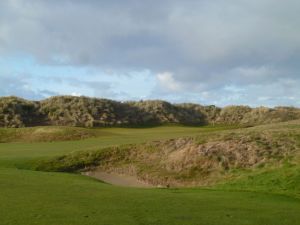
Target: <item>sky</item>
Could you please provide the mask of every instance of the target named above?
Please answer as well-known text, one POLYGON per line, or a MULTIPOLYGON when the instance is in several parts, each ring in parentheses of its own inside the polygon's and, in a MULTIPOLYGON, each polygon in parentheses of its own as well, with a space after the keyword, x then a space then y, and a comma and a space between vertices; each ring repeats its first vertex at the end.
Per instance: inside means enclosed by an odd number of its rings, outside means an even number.
POLYGON ((234 105, 267 106, 271 107, 280 105, 300 107, 300 0, 277 1, 273 0, 163 0, 46 0, 0 0, 0 97, 13 95, 29 99, 38 100, 57 95, 68 95, 107 98, 123 101, 130 100, 160 99, 172 102, 190 102, 208 105, 214 104, 219 106, 234 105))

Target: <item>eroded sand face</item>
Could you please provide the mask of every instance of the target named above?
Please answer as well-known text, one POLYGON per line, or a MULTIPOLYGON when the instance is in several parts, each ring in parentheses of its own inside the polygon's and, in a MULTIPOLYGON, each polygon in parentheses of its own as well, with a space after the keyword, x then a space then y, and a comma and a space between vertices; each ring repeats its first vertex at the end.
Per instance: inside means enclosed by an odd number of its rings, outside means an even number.
POLYGON ((133 176, 126 175, 114 173, 110 173, 99 170, 94 170, 96 171, 92 171, 84 172, 83 175, 89 176, 100 180, 113 185, 131 187, 138 187, 142 188, 153 187, 153 186, 140 180, 133 176))

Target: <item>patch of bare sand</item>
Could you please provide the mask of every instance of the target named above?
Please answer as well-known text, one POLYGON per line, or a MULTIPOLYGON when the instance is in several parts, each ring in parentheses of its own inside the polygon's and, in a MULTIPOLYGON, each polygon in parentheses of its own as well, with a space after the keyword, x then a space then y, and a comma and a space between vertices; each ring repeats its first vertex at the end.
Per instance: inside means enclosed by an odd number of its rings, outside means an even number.
POLYGON ((96 171, 90 171, 82 173, 84 174, 84 175, 92 177, 110 184, 119 186, 134 187, 145 188, 154 187, 154 186, 145 182, 144 182, 133 176, 126 175, 114 173, 110 173, 99 170, 94 170, 96 171))

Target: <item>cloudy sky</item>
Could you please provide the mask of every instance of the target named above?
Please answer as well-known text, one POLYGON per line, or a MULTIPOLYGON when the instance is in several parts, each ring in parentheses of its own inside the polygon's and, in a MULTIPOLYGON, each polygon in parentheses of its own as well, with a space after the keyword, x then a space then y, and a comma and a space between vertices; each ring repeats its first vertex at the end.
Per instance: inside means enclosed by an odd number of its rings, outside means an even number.
POLYGON ((30 99, 41 99, 54 95, 82 95, 109 98, 120 100, 162 99, 174 102, 193 102, 203 104, 215 104, 221 106, 235 104, 245 104, 253 106, 300 105, 300 0, 279 1, 275 0, 166 0, 162 1, 148 0, 0 0, 0 96, 15 95, 30 99))

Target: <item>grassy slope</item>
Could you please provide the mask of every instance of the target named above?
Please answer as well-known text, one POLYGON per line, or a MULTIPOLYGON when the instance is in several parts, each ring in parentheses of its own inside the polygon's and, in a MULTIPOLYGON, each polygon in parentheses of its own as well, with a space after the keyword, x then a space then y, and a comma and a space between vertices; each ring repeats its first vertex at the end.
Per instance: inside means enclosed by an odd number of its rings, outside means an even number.
MULTIPOLYGON (((234 172, 237 175, 238 179, 228 180, 225 182, 218 185, 217 188, 224 190, 236 190, 257 191, 261 192, 285 194, 296 196, 300 199, 300 152, 296 150, 293 157, 287 156, 288 160, 286 160, 281 164, 263 168, 257 168, 250 170, 238 170, 234 172)), ((296 121, 266 126, 262 126, 262 129, 275 129, 278 133, 278 138, 285 139, 289 138, 294 137, 295 142, 299 151, 300 146, 300 137, 299 133, 300 129, 300 120, 296 121)))
POLYGON ((289 195, 294 196, 300 198, 300 164, 295 165, 285 165, 278 167, 273 168, 259 169, 255 171, 243 171, 238 173, 238 179, 228 180, 225 182, 220 184, 215 187, 224 190, 241 190, 261 192, 270 193, 276 193, 289 195))
POLYGON ((142 138, 142 141, 146 141, 154 139, 167 138, 171 138, 181 136, 187 136, 214 131, 228 130, 237 128, 240 126, 230 125, 218 125, 214 126, 210 125, 206 126, 188 126, 168 125, 163 126, 150 127, 128 128, 82 128, 78 127, 56 126, 47 126, 23 128, 0 128, 0 143, 34 143, 39 142, 68 141, 81 140, 93 138, 101 138, 101 140, 107 138, 111 139, 112 138, 118 137, 118 142, 121 141, 125 137, 132 137, 131 143, 136 143, 137 138, 142 138))
MULTIPOLYGON (((41 224, 46 225, 95 224, 143 224, 147 225, 156 224, 176 224, 181 225, 188 224, 193 225, 236 224, 279 225, 300 224, 300 199, 271 194, 216 190, 190 189, 139 189, 114 187, 89 178, 74 174, 54 173, 14 169, 14 164, 39 157, 47 157, 84 149, 94 149, 114 145, 140 142, 157 139, 199 134, 213 130, 210 128, 163 127, 144 129, 104 129, 109 134, 90 139, 75 141, 44 143, 10 143, 0 144, 0 225, 27 225, 41 224)), ((213 128, 219 130, 224 128, 213 128)))
POLYGON ((80 140, 94 137, 103 136, 107 133, 100 129, 91 129, 72 127, 66 127, 53 126, 49 127, 41 127, 19 128, 0 128, 0 143, 21 142, 33 143, 36 142, 62 141, 75 140, 80 140))
MULTIPOLYGON (((101 128, 97 129, 61 127, 62 131, 55 133, 57 134, 64 133, 68 130, 82 130, 86 133, 92 132, 97 133, 97 137, 80 140, 70 141, 40 142, 20 142, 20 139, 10 139, 10 141, 16 141, 11 143, 0 143, 0 168, 2 164, 6 166, 10 165, 14 166, 18 162, 24 162, 24 161, 41 157, 47 157, 60 155, 80 150, 95 150, 101 148, 117 145, 120 145, 134 143, 140 143, 153 140, 173 138, 185 136, 192 136, 204 134, 212 132, 238 128, 235 126, 216 126, 196 127, 174 126, 160 126, 162 127, 144 128, 101 128)), ((5 136, 10 132, 14 132, 15 128, 10 128, 1 130, 5 130, 5 136)), ((29 130, 36 128, 20 128, 27 134, 29 130)), ((52 130, 54 127, 44 127, 42 128, 52 130)))
POLYGON ((38 160, 30 164, 36 169, 46 171, 76 171, 96 166, 100 166, 102 170, 111 171, 116 171, 120 173, 130 174, 155 185, 181 186, 214 186, 218 183, 218 188, 234 189, 236 190, 269 191, 291 195, 300 197, 300 128, 300 121, 279 124, 219 132, 202 132, 200 136, 152 142, 146 144, 126 145, 118 147, 107 148, 94 151, 84 151, 72 153, 42 161, 38 160))

